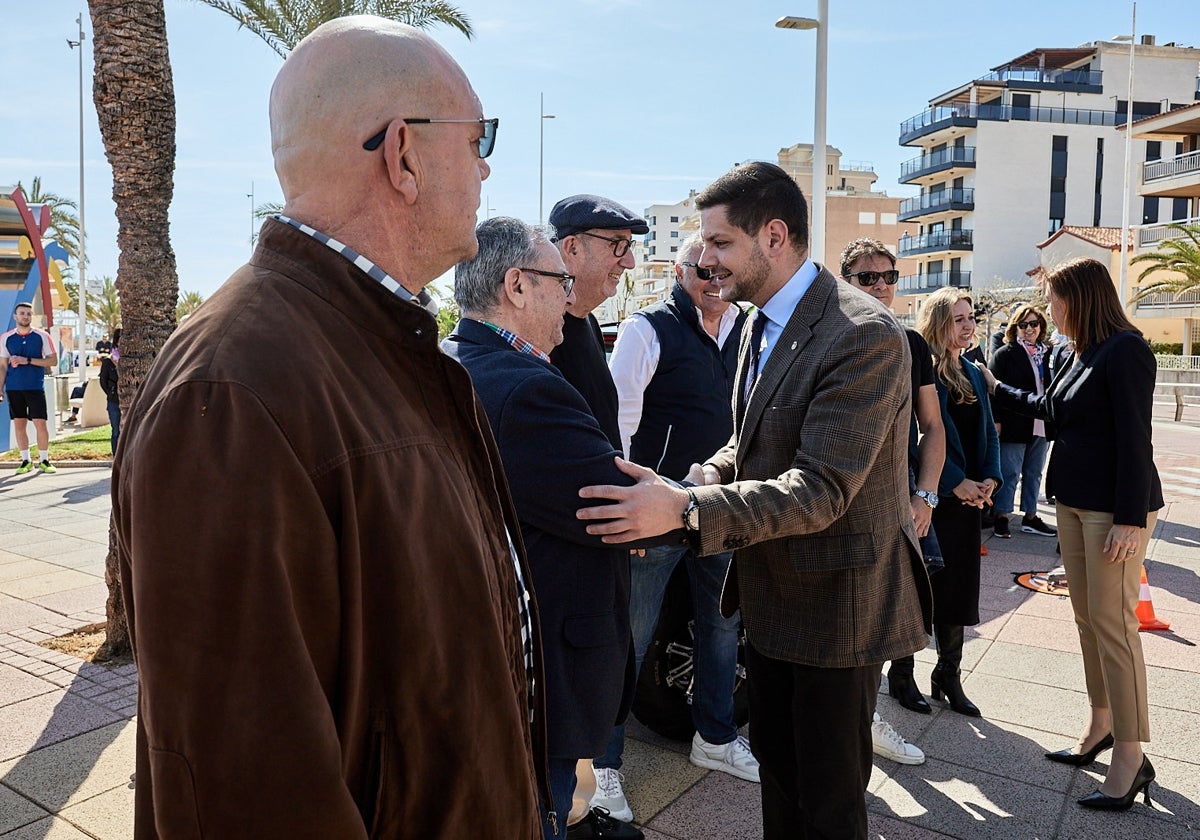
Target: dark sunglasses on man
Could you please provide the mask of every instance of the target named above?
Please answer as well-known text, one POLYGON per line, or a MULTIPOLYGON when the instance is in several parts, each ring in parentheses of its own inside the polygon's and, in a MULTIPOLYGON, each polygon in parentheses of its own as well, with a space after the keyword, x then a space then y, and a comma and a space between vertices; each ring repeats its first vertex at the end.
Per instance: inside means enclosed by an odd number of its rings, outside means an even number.
POLYGON ((898 282, 899 276, 899 271, 895 269, 884 271, 862 271, 843 275, 845 279, 851 279, 856 280, 859 285, 863 287, 870 287, 875 285, 882 279, 886 285, 894 285, 898 282))
POLYGON ((712 270, 698 265, 697 263, 691 262, 681 262, 680 265, 682 266, 694 268, 697 277, 701 280, 707 281, 711 279, 712 275, 712 270))
MULTIPOLYGON (((474 119, 402 118, 407 124, 465 123, 477 123, 481 125, 483 133, 478 140, 478 154, 480 159, 487 159, 494 149, 499 119, 495 118, 488 119, 482 118, 474 119)), ((362 148, 368 151, 373 151, 381 145, 386 136, 387 125, 382 130, 363 143, 362 148)))

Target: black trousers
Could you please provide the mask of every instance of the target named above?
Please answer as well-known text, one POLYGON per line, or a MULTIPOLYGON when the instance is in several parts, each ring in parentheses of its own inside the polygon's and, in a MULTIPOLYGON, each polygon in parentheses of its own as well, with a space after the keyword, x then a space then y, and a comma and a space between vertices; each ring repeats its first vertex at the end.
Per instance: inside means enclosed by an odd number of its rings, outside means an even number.
POLYGON ((821 668, 796 664, 766 657, 747 642, 746 653, 751 747, 760 764, 764 840, 865 840, 868 832, 865 795, 872 768, 871 727, 883 663, 855 668, 821 668))

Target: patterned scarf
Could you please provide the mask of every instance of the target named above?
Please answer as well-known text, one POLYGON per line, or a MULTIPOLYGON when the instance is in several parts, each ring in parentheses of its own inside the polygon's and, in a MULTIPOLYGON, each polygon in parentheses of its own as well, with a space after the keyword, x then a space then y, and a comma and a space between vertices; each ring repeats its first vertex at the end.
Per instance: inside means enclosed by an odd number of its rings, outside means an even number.
POLYGON ((1034 368, 1038 373, 1039 377, 1043 368, 1043 361, 1047 346, 1041 342, 1030 342, 1022 338, 1018 338, 1019 343, 1022 345, 1031 358, 1031 362, 1034 368))

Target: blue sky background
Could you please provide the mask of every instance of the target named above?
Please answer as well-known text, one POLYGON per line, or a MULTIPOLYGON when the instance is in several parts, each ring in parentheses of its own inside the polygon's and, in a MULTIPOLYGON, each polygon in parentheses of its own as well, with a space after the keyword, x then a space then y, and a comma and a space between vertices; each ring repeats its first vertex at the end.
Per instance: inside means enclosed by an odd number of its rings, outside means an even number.
MULTIPOLYGON (((473 41, 441 27, 431 33, 463 64, 489 115, 502 119, 490 179, 484 183, 479 216, 506 214, 537 222, 539 92, 545 92, 546 112, 557 116, 545 124, 545 208, 569 193, 592 192, 608 195, 639 211, 651 203, 677 201, 745 158, 773 159, 780 147, 812 140, 815 33, 778 30, 772 25, 780 15, 816 16, 816 0, 745 0, 736 3, 687 0, 459 0, 477 28, 473 41)), ((899 165, 917 152, 897 145, 899 123, 925 109, 929 99, 1037 47, 1070 47, 1130 32, 1131 4, 1103 0, 1014 0, 996 5, 940 0, 918 4, 876 0, 830 0, 828 141, 849 160, 871 162, 879 176, 877 188, 898 196, 916 192, 897 183, 899 165)), ((165 0, 177 106, 178 156, 171 220, 181 288, 209 295, 249 256, 251 185, 256 203, 281 199, 269 153, 267 94, 282 59, 225 15, 191 0, 165 0)), ((65 43, 76 34, 75 16, 84 12, 85 155, 89 277, 117 276, 116 228, 109 172, 91 103, 91 25, 82 2, 0 0, 5 44, 0 51, 0 78, 7 89, 0 131, 0 185, 42 176, 45 189, 78 199, 78 54, 65 43)), ((1138 2, 1137 33, 1200 47, 1200 17, 1177 0, 1138 2)))

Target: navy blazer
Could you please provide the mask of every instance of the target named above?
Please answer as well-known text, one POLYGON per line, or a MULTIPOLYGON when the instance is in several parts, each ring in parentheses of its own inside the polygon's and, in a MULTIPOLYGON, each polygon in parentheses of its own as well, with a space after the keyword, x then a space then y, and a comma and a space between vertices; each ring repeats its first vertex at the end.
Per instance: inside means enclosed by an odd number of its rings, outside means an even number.
POLYGON ((591 485, 632 485, 634 480, 617 470, 613 459, 618 455, 581 396, 554 365, 517 350, 487 326, 464 317, 442 345, 445 352, 466 366, 495 436, 524 539, 540 615, 547 696, 548 748, 550 756, 579 758, 603 755, 613 725, 624 720, 632 700, 634 663, 629 614, 630 569, 628 548, 611 546, 585 531, 587 523, 575 517, 583 503, 578 489, 591 485))
POLYGON ((938 496, 953 497, 953 491, 966 477, 976 482, 990 478, 997 482, 992 495, 1002 484, 999 454, 999 441, 993 418, 986 379, 973 363, 967 361, 962 367, 971 382, 975 394, 979 401, 980 421, 976 430, 977 439, 975 450, 981 456, 977 464, 966 464, 963 446, 956 426, 950 419, 948 412, 949 391, 939 377, 935 383, 945 428, 946 440, 946 457, 939 483, 938 496))
MULTIPOLYGON (((993 353, 989 367, 996 379, 1024 391, 1036 391, 1036 382, 1030 356, 1022 345, 1015 341, 1004 345, 993 353)), ((994 420, 1000 424, 999 438, 1002 443, 1030 443, 1033 439, 1034 418, 1005 408, 997 403, 994 407, 994 420)), ((1047 364, 1053 350, 1048 345, 1043 355, 1041 374, 1044 390, 1049 386, 1050 380, 1047 364)))
POLYGON ((1148 512, 1163 507, 1161 485, 1153 460, 1151 419, 1157 365, 1148 344, 1137 332, 1125 330, 1077 355, 1071 366, 1057 376, 1042 397, 998 382, 995 395, 996 403, 1051 421, 1056 432, 1047 475, 1047 485, 1053 487, 1057 500, 1070 507, 1113 514, 1115 524, 1145 527, 1148 512))

